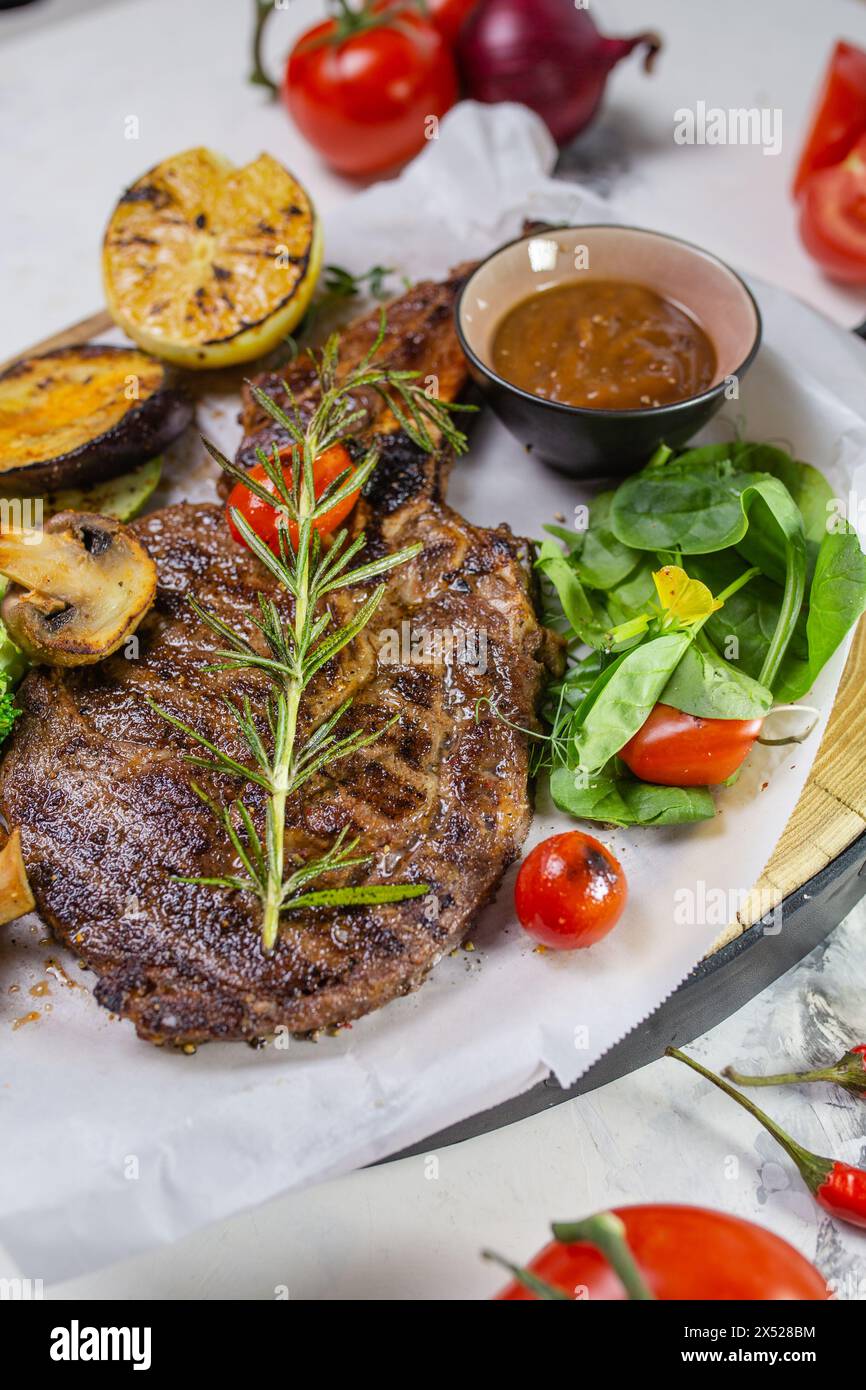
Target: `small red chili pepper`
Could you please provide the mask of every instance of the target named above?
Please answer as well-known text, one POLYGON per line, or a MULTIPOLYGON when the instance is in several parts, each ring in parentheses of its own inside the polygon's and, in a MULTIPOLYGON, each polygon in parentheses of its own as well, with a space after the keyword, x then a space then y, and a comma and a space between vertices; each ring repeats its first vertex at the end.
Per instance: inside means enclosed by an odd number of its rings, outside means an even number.
POLYGON ((686 1064, 728 1095, 750 1113, 776 1140, 794 1161, 803 1179, 818 1203, 836 1217, 856 1226, 866 1227, 866 1171, 843 1162, 819 1156, 799 1145, 768 1116, 743 1095, 721 1078, 676 1048, 668 1047, 665 1054, 686 1064))
POLYGON ((866 1044, 860 1044, 851 1048, 836 1062, 828 1067, 801 1072, 793 1072, 762 1076, 743 1075, 730 1066, 724 1068, 723 1074, 739 1086, 764 1086, 821 1082, 833 1083, 866 1100, 866 1044))

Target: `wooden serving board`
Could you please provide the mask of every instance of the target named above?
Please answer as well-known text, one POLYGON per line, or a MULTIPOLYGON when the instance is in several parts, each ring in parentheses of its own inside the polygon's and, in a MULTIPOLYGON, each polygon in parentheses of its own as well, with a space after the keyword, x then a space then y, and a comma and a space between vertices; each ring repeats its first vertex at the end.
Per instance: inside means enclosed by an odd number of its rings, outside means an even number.
MULTIPOLYGON (((766 912, 768 901, 790 898, 824 870, 866 831, 866 705, 866 616, 858 627, 828 724, 803 792, 770 860, 735 922, 731 923, 714 944, 710 956, 728 946, 766 912)), ((20 357, 84 343, 113 328, 113 320, 105 309, 37 343, 0 366, 2 371, 20 357)))

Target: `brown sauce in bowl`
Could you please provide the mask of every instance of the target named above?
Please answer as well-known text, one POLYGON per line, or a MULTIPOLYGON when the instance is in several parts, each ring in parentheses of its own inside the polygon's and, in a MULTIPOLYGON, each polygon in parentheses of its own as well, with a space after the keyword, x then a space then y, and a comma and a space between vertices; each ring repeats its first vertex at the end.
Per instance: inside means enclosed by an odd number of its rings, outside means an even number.
POLYGON ((716 371, 716 353, 708 336, 687 313, 651 289, 635 283, 599 280, 569 283, 539 291, 514 306, 499 323, 493 339, 493 367, 499 376, 525 391, 545 399, 590 409, 623 410, 642 409, 686 400, 709 388, 716 371))

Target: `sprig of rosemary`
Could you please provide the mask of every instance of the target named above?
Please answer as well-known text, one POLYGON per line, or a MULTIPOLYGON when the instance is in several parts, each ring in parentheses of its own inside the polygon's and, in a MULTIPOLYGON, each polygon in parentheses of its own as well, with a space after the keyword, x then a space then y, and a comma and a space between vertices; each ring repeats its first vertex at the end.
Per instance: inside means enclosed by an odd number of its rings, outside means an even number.
POLYGON ((288 413, 256 385, 250 387, 260 407, 288 434, 294 448, 293 466, 287 479, 276 444, 270 458, 260 449, 256 453, 274 492, 231 463, 206 439, 206 448, 226 474, 277 510, 278 556, 259 537, 238 509, 232 508, 233 524, 261 563, 293 599, 291 619, 284 621, 272 597, 260 593, 253 625, 263 640, 264 652, 241 631, 191 599, 196 616, 223 641, 207 670, 260 670, 271 682, 265 709, 269 738, 263 738, 248 696, 239 704, 226 696, 225 703, 251 753, 251 764, 240 762, 166 710, 154 704, 155 710, 203 750, 186 758, 190 765, 260 787, 266 794, 264 837, 257 830, 251 811, 240 796, 219 807, 197 782, 191 786, 222 826, 241 866, 237 874, 211 878, 189 877, 180 881, 253 893, 262 905, 262 949, 273 951, 283 914, 300 908, 393 902, 427 894, 429 885, 413 883, 309 888, 321 876, 367 865, 373 856, 355 853, 360 839, 341 832, 324 855, 290 867, 285 862, 286 802, 323 768, 380 740, 399 715, 374 732, 339 733, 339 724, 352 703, 348 698, 301 743, 297 732, 302 699, 315 675, 357 637, 378 609, 387 585, 380 581, 348 622, 336 629, 325 599, 338 590, 380 579, 421 552, 420 542, 352 568, 366 541, 363 533, 350 540, 344 527, 326 549, 314 524, 368 481, 379 459, 374 447, 315 497, 314 462, 325 450, 345 439, 367 416, 356 395, 369 390, 381 398, 416 444, 432 453, 444 438, 458 454, 467 448, 465 436, 453 423, 451 411, 471 408, 446 404, 426 394, 417 382, 418 372, 392 370, 374 362, 387 333, 384 313, 376 339, 360 363, 340 378, 338 335, 332 336, 315 359, 321 388, 320 404, 305 424, 287 383, 283 383, 291 408, 288 413))
POLYGON ((314 301, 317 313, 328 312, 334 307, 359 298, 366 292, 374 299, 380 301, 388 298, 387 280, 395 274, 394 268, 376 264, 358 275, 337 264, 329 264, 324 267, 320 292, 314 301))

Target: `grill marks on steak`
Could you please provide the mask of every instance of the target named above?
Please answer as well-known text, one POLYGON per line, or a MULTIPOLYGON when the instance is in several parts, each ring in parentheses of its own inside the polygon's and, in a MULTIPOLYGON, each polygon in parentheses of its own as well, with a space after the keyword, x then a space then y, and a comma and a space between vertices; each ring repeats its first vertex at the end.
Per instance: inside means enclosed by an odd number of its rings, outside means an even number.
MULTIPOLYGON (((96 996, 106 1007, 133 1019, 142 1037, 183 1042, 258 1036, 282 1024, 297 1032, 339 1024, 417 986, 441 954, 460 942, 524 838, 528 822, 526 740, 486 710, 475 720, 476 701, 495 696, 505 716, 521 724, 534 719, 547 640, 536 621, 517 541, 506 531, 480 531, 422 496, 381 522, 388 546, 422 538, 426 552, 395 573, 375 622, 312 690, 309 702, 317 721, 350 693, 355 701, 347 723, 374 729, 396 713, 400 719, 376 745, 335 766, 291 804, 289 849, 301 853, 323 848, 344 825, 362 834, 375 863, 357 881, 427 881, 432 896, 399 904, 290 915, 273 957, 260 954, 258 907, 243 895, 177 883, 172 875, 220 875, 234 871, 222 831, 190 789, 189 742, 148 707, 148 696, 240 759, 248 758, 220 697, 247 693, 260 708, 264 687, 256 673, 203 673, 214 640, 183 601, 190 591, 222 615, 247 626, 256 590, 285 603, 248 552, 232 544, 218 507, 180 505, 136 523, 161 575, 157 606, 142 628, 139 660, 115 656, 98 668, 32 672, 22 687, 23 716, 0 773, 0 801, 9 822, 22 825, 25 859, 39 909, 55 931, 100 975, 96 996), (418 627, 487 629, 487 673, 460 666, 382 665, 375 651, 384 631, 406 619, 418 627)), ((237 792, 227 780, 195 774, 220 801, 237 792)), ((246 797, 259 814, 262 798, 253 786, 246 797)))
MULTIPOLYGON (((201 751, 150 708, 151 699, 244 763, 251 759, 223 702, 226 695, 263 710, 267 684, 257 672, 209 672, 204 669, 219 643, 186 603, 189 595, 251 635, 256 592, 269 593, 288 617, 290 601, 247 550, 231 541, 220 506, 179 504, 140 520, 134 527, 158 564, 157 604, 139 630, 139 659, 117 655, 93 669, 32 671, 19 692, 23 710, 0 771, 0 808, 10 824, 21 826, 25 862, 39 910, 51 927, 97 974, 99 1003, 133 1021, 142 1038, 180 1043, 259 1037, 282 1025, 300 1033, 347 1022, 418 986, 441 955, 461 942, 525 837, 530 817, 526 738, 490 712, 489 699, 515 725, 533 724, 546 665, 559 653, 536 619, 523 546, 506 528, 473 527, 441 501, 448 457, 429 458, 380 416, 382 460, 352 520, 367 531, 370 553, 422 541, 423 553, 391 574, 382 606, 360 637, 322 672, 308 693, 302 735, 351 695, 353 703, 339 730, 380 728, 396 714, 398 720, 376 744, 331 767, 290 802, 287 852, 303 856, 323 850, 344 827, 360 835, 373 863, 353 875, 356 882, 425 882, 431 894, 402 903, 287 914, 277 947, 269 958, 259 950, 260 908, 249 895, 178 882, 176 876, 220 876, 238 872, 225 834, 189 785, 194 776, 221 805, 240 792, 239 783, 188 767, 183 755, 201 751), (414 631, 486 633, 486 670, 452 660, 428 665, 383 661, 383 644, 406 621, 414 631)), ((335 621, 343 623, 367 592, 347 589, 331 596, 335 621)), ((261 826, 264 794, 249 784, 242 793, 261 826)))

